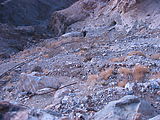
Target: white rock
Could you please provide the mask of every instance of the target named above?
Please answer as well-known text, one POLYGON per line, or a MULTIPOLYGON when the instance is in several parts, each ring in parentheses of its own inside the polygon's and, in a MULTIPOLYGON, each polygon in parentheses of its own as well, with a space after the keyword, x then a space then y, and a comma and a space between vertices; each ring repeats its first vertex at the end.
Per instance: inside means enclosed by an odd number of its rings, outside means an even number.
POLYGON ((54 90, 51 88, 44 88, 42 89, 41 89, 37 91, 36 92, 37 95, 39 95, 51 92, 54 90))
POLYGON ((62 104, 66 104, 69 103, 70 99, 70 96, 64 96, 64 98, 62 100, 62 104))
POLYGON ((70 92, 70 89, 65 88, 57 90, 54 96, 54 99, 57 99, 63 97, 70 92))
POLYGON ((125 89, 129 89, 127 90, 132 91, 135 85, 135 83, 129 83, 129 82, 125 85, 125 89))
POLYGON ((81 32, 68 32, 70 33, 66 33, 61 36, 61 38, 76 37, 83 37, 83 33, 81 32))

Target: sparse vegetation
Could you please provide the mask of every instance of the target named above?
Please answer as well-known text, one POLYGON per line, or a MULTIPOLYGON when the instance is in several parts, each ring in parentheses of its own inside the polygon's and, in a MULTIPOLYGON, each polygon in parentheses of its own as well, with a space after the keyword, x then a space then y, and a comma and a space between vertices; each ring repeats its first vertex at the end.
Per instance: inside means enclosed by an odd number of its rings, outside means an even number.
MULTIPOLYGON (((4 118, 21 120, 23 118, 48 119, 69 120, 73 119, 78 120, 82 119, 103 120, 117 119, 126 120, 145 120, 152 119, 153 115, 160 112, 159 98, 160 92, 160 45, 160 29, 158 29, 159 23, 157 22, 160 17, 159 7, 160 1, 153 2, 152 0, 139 2, 141 0, 73 0, 77 2, 69 8, 54 12, 50 21, 46 20, 41 25, 41 21, 37 26, 12 26, 15 30, 6 28, 11 26, 9 25, 3 27, 3 32, 0 24, 0 40, 9 42, 13 39, 28 41, 29 39, 29 44, 25 50, 12 55, 11 51, 15 50, 15 48, 8 51, 11 57, 0 61, 0 85, 1 89, 0 94, 0 107, 9 108, 8 112, 0 114, 0 118, 4 118), (3 105, 3 100, 20 104, 18 106, 26 108, 12 108, 3 105), (38 44, 30 44, 30 40, 32 42, 40 41, 38 44), (123 109, 127 107, 127 112, 123 109), (155 5, 157 8, 152 9, 155 5)), ((12 41, 10 47, 17 45, 19 46, 19 42, 12 41)), ((1 53, 7 53, 6 49, 0 46, 1 53)), ((3 7, 12 2, 6 2, 9 0, 2 0, 4 4, 3 7)), ((0 58, 4 56, 0 54, 0 58)), ((64 0, 67 1, 73 1, 71 0, 64 0)))
POLYGON ((160 79, 160 72, 158 72, 156 73, 152 75, 151 75, 150 79, 160 79))
MULTIPOLYGON (((128 80, 132 80, 136 82, 143 81, 143 77, 144 78, 146 73, 150 73, 148 72, 150 71, 148 67, 143 65, 138 64, 136 65, 132 68, 130 69, 131 68, 122 67, 118 69, 118 72, 122 77, 123 75, 124 79, 128 80)), ((121 82, 120 83, 121 85, 121 82)))
POLYGON ((91 81, 96 81, 98 79, 98 75, 94 74, 90 74, 92 75, 88 75, 88 79, 86 80, 91 81))
POLYGON ((125 61, 125 57, 123 56, 119 57, 110 59, 111 62, 121 62, 125 61))
POLYGON ((149 68, 145 66, 138 64, 139 65, 135 65, 132 69, 133 80, 137 82, 140 81, 142 81, 145 75, 145 74, 149 72, 149 68))
POLYGON ((126 83, 127 85, 128 80, 121 80, 123 81, 119 81, 118 84, 119 87, 125 87, 126 83))
POLYGON ((86 85, 88 86, 86 86, 89 91, 92 91, 93 88, 95 84, 96 84, 99 77, 99 76, 95 74, 90 74, 92 75, 88 75, 88 78, 86 83, 88 83, 86 85))
POLYGON ((50 58, 49 54, 44 54, 43 57, 46 58, 50 58))
POLYGON ((123 76, 127 76, 131 74, 132 74, 132 70, 128 68, 124 67, 122 67, 118 69, 118 73, 119 73, 123 76))
POLYGON ((84 2, 82 8, 85 10, 94 10, 97 6, 96 2, 92 2, 88 1, 89 2, 84 2))
POLYGON ((99 77, 105 80, 108 80, 109 78, 112 74, 114 70, 114 68, 110 68, 106 69, 106 70, 99 73, 99 77))
POLYGON ((128 56, 138 55, 139 56, 144 56, 145 58, 146 55, 140 51, 133 51, 129 53, 128 52, 128 56))
POLYGON ((156 60, 160 60, 160 53, 156 53, 158 54, 153 54, 150 56, 151 58, 156 60))

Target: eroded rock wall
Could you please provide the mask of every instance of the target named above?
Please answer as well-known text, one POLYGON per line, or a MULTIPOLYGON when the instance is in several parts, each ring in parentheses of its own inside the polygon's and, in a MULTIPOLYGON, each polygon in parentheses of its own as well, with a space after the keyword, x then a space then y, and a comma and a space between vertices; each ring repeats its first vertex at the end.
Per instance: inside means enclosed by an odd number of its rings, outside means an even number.
POLYGON ((69 6, 77 0, 41 0, 1 0, 0 3, 0 22, 5 23, 7 23, 15 25, 31 25, 40 24, 44 23, 45 20, 49 18, 52 12, 58 10, 63 9, 69 6))
POLYGON ((160 3, 158 0, 110 0, 96 0, 98 1, 90 0, 81 0, 83 1, 79 1, 70 7, 64 10, 53 13, 49 27, 53 32, 53 34, 57 35, 58 36, 66 32, 73 31, 83 30, 84 29, 90 31, 95 31, 95 33, 99 31, 105 31, 106 33, 106 30, 111 28, 112 27, 119 31, 123 31, 128 32, 133 28, 136 26, 144 24, 150 28, 151 29, 159 28, 160 24, 158 19, 160 18, 160 13, 159 9, 160 3))

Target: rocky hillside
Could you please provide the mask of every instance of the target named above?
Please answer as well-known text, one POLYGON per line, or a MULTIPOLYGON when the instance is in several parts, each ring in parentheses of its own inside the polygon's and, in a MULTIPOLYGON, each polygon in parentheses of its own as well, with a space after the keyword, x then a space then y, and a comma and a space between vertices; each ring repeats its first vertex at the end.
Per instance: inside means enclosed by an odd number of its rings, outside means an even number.
POLYGON ((23 50, 28 47, 40 42, 47 38, 51 38, 53 36, 47 29, 48 22, 47 22, 50 18, 51 13, 54 11, 63 9, 69 6, 78 0, 58 0, 60 1, 54 0, 5 0, 1 0, 0 3, 0 44, 1 42, 0 51, 0 59, 3 59, 8 58, 12 55, 18 52, 23 50))
MULTIPOLYGON (((43 40, 38 45, 25 49, 6 60, 2 59, 0 62, 0 84, 1 88, 0 95, 0 119, 9 120, 7 119, 16 120, 22 119, 25 120, 159 120, 160 116, 160 21, 160 0, 79 0, 68 8, 53 12, 46 29, 51 32, 51 36, 44 32, 37 32, 42 38, 35 37, 36 40, 43 40)), ((27 34, 24 38, 28 41, 29 37, 27 34)), ((25 29, 23 34, 29 31, 25 29)), ((10 27, 7 31, 13 30, 10 27)), ((7 33, 2 31, 2 35, 7 33)))

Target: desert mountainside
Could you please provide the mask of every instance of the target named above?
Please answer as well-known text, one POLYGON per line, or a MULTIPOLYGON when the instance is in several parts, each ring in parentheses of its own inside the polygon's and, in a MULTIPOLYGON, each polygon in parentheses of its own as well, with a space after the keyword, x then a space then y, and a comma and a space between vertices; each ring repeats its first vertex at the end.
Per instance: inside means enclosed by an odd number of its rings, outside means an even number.
POLYGON ((159 120, 160 116, 160 0, 57 0, 48 0, 44 1, 40 0, 0 0, 0 90, 0 120, 91 120, 159 120))

